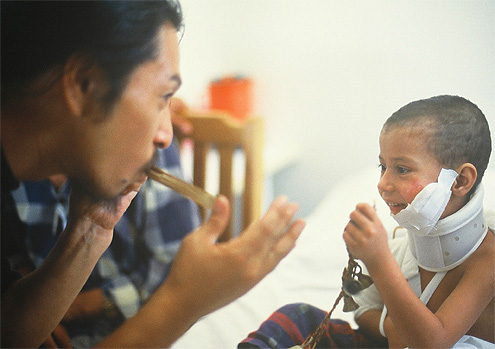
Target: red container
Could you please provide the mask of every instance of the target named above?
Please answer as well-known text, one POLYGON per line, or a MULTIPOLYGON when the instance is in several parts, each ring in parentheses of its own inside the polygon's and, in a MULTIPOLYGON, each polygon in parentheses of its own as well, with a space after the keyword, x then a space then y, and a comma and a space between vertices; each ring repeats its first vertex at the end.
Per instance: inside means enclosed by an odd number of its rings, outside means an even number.
POLYGON ((228 77, 210 83, 209 87, 210 109, 220 110, 228 112, 234 117, 243 120, 247 118, 252 113, 253 105, 253 85, 252 80, 245 78, 228 77))

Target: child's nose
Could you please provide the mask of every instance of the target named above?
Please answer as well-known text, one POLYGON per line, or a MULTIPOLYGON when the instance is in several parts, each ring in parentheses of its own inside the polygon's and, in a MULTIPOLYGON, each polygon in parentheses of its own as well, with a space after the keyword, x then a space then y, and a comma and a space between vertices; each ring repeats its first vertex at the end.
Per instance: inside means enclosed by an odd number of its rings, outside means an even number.
POLYGON ((386 170, 381 176, 379 181, 377 185, 378 190, 381 192, 387 191, 391 191, 393 187, 392 183, 386 170))

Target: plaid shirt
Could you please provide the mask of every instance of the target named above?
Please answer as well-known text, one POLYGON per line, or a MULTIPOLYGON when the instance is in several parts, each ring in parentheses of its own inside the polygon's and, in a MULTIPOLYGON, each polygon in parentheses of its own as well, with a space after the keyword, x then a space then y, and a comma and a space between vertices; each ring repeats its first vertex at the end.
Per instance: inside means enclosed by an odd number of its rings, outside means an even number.
MULTIPOLYGON (((149 179, 143 186, 120 221, 116 225, 112 243, 99 260, 83 289, 101 288, 108 299, 115 304, 121 314, 115 318, 92 318, 86 322, 66 325, 74 345, 86 347, 91 346, 106 336, 126 319, 134 315, 140 307, 165 279, 183 237, 199 225, 199 217, 196 205, 168 188, 149 179)), ((25 250, 9 256, 13 269, 26 261, 26 254, 36 268, 40 265, 55 243, 58 234, 65 226, 67 218, 70 183, 65 183, 57 192, 48 180, 38 182, 23 182, 13 195, 21 221, 26 224, 25 250)), ((182 177, 179 155, 175 143, 167 149, 160 151, 160 157, 157 165, 178 177, 182 177)))

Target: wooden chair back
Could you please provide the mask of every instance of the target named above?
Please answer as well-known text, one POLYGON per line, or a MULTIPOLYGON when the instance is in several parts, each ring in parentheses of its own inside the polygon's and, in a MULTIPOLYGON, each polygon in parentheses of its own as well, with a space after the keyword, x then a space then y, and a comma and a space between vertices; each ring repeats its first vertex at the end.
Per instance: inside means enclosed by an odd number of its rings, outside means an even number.
MULTIPOLYGON (((207 182, 208 158, 211 151, 215 149, 218 153, 219 161, 219 193, 224 195, 229 199, 231 206, 231 217, 228 225, 220 240, 226 241, 239 232, 234 231, 236 222, 241 222, 241 231, 248 226, 251 222, 259 217, 261 213, 263 178, 263 155, 264 123, 262 117, 250 117, 243 121, 235 119, 228 114, 217 111, 200 111, 184 110, 180 115, 192 124, 192 132, 187 135, 176 132, 176 136, 182 146, 185 140, 190 140, 193 148, 193 180, 194 184, 205 189, 207 182), (241 157, 245 162, 244 167, 244 184, 241 192, 242 200, 236 200, 234 169, 234 156, 237 152, 241 152, 245 155, 241 157), (242 216, 241 221, 237 216, 240 212, 242 216), (235 207, 239 201, 241 207, 235 207)), ((204 221, 208 213, 205 208, 200 208, 201 214, 204 221)))

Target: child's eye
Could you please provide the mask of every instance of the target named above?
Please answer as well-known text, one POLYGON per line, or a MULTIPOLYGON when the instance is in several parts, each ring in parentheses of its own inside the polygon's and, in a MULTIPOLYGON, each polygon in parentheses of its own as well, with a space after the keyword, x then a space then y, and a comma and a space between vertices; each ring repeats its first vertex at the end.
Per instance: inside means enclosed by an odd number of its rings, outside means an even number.
POLYGON ((405 174, 409 172, 409 170, 408 169, 404 167, 398 166, 397 169, 398 173, 401 174, 405 174))

